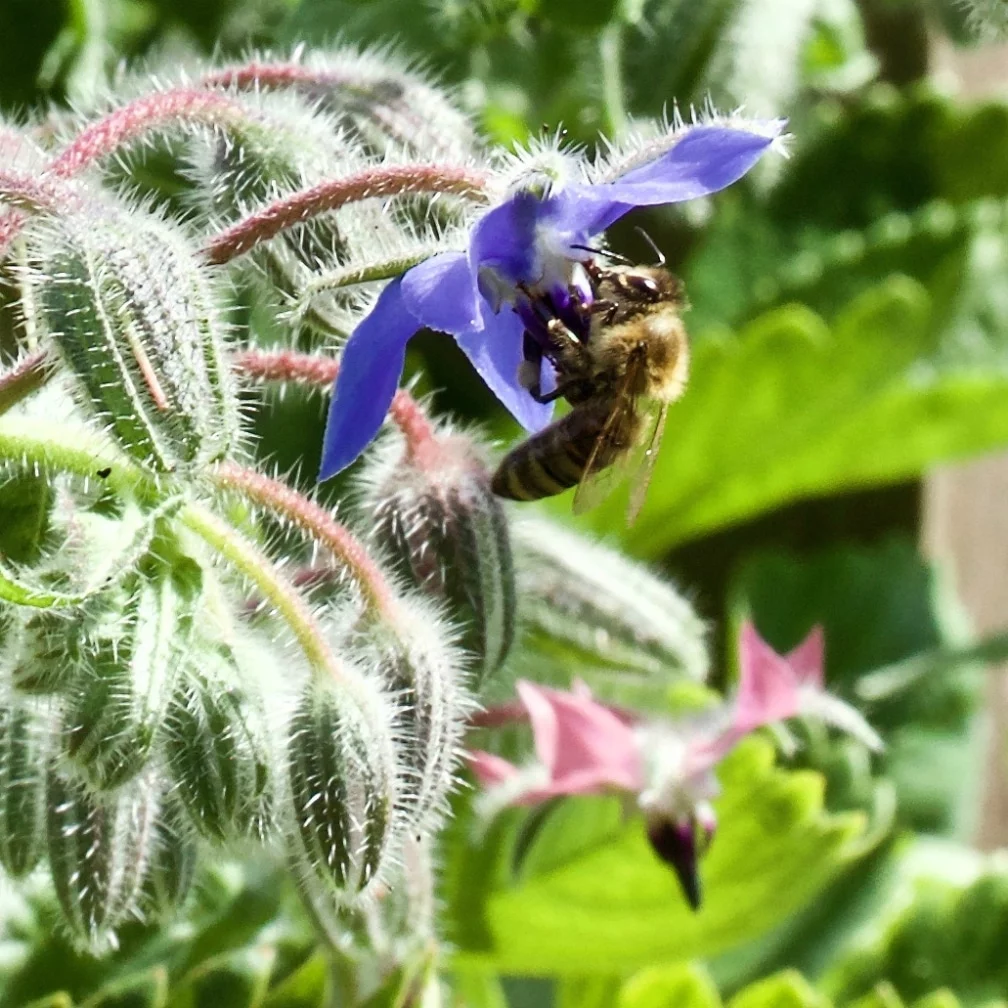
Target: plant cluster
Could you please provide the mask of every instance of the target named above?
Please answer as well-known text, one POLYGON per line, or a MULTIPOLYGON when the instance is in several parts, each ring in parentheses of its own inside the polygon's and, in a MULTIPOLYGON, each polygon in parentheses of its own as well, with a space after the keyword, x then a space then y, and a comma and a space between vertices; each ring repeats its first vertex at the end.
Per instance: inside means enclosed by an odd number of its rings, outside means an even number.
MULTIPOLYGON (((441 5, 419 17, 413 0, 302 1, 272 37, 323 44, 337 29, 370 44, 397 28, 454 83, 448 89, 386 49, 321 48, 206 63, 176 56, 104 81, 91 54, 109 42, 88 34, 64 83, 77 105, 0 123, 0 854, 4 872, 2 1006, 233 1004, 278 1008, 332 1004, 660 1008, 665 1004, 948 1007, 1004 999, 1002 866, 920 833, 964 834, 977 805, 977 661, 1005 655, 1002 636, 971 646, 950 591, 903 537, 803 551, 743 548, 726 581, 688 596, 624 553, 653 562, 785 503, 908 479, 940 460, 1008 443, 1007 111, 1002 101, 964 105, 925 82, 894 88, 914 30, 870 48, 877 18, 954 21, 958 5, 739 0, 655 3, 533 0, 441 5), (581 533, 499 503, 489 491, 491 452, 471 425, 438 418, 448 408, 512 435, 442 341, 408 341, 422 323, 450 333, 520 423, 541 425, 506 363, 485 357, 488 320, 521 316, 522 255, 487 258, 480 224, 530 191, 543 206, 555 186, 589 203, 632 171, 671 160, 683 137, 747 133, 768 148, 789 116, 791 159, 771 157, 715 200, 607 192, 606 224, 565 231, 543 213, 525 245, 566 281, 576 245, 599 243, 613 206, 648 206, 646 228, 686 282, 693 362, 639 523, 622 532, 620 498, 585 517, 581 533), (384 427, 355 469, 317 487, 326 399, 333 387, 324 471, 341 469, 384 427), (768 118, 690 116, 708 96, 768 118), (701 617, 723 608, 724 647, 701 617), (340 379, 340 350, 356 342, 360 352, 340 379), (571 132, 532 142, 543 120, 571 132)), ((641 262, 652 255, 632 229, 616 223, 611 238, 641 262)), ((968 7, 996 31, 997 3, 968 7)), ((489 230, 505 244, 524 234, 510 225, 489 230)))

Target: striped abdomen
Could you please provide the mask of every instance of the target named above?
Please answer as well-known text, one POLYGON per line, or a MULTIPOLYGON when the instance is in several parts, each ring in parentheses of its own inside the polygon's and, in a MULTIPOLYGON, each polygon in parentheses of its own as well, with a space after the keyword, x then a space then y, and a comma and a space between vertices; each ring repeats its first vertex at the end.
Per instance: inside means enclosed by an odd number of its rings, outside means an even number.
MULTIPOLYGON (((570 413, 512 449, 501 462, 494 474, 491 485, 494 494, 508 499, 526 501, 536 500, 558 494, 580 482, 597 441, 614 407, 612 399, 589 402, 575 407, 570 413)), ((611 433, 596 459, 595 469, 608 467, 629 446, 633 432, 616 430, 611 433)), ((625 419, 633 425, 634 417, 628 412, 625 419)))

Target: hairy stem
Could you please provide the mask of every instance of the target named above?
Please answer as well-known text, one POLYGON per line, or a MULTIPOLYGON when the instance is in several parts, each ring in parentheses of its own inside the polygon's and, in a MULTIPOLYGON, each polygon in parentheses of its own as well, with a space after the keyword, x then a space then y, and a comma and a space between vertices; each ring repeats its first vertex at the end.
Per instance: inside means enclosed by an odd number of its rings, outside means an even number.
MULTIPOLYGON (((329 391, 339 371, 339 362, 331 358, 289 350, 263 351, 254 349, 235 353, 232 358, 233 365, 238 372, 266 381, 296 382, 318 387, 322 391, 329 391)), ((388 414, 403 433, 412 456, 428 448, 435 439, 433 428, 419 403, 403 388, 395 394, 388 414)))
POLYGON ((18 361, 11 370, 0 374, 0 416, 46 383, 50 373, 49 360, 45 350, 34 352, 18 361))
POLYGON ((0 168, 0 200, 19 210, 31 213, 57 213, 65 209, 67 204, 79 202, 76 192, 67 188, 65 184, 55 182, 45 174, 37 175, 26 175, 0 168))
POLYGON ((917 684, 920 679, 937 674, 951 672, 967 664, 988 664, 1005 661, 1008 657, 1008 631, 1002 631, 965 647, 949 647, 936 649, 919 654, 876 670, 862 677, 856 687, 857 695, 865 701, 881 702, 903 693, 917 684))
POLYGON ((302 303, 308 302, 311 298, 327 291, 336 290, 399 276, 415 265, 424 261, 443 249, 432 246, 408 255, 402 255, 368 265, 346 267, 319 274, 306 284, 299 298, 302 303))
POLYGON ((377 615, 388 617, 394 608, 394 599, 390 588, 382 573, 361 543, 341 524, 333 519, 325 509, 286 485, 265 475, 231 462, 223 462, 211 471, 210 477, 217 486, 237 491, 250 500, 288 519, 325 547, 337 561, 346 567, 362 592, 366 605, 377 615))
POLYGON ((250 579, 264 598, 270 602, 291 631, 312 668, 345 687, 352 687, 352 682, 326 640, 302 595, 280 575, 275 566, 257 547, 226 522, 200 505, 188 503, 179 516, 183 524, 207 543, 237 570, 250 579))
POLYGON ((278 200, 229 227, 209 241, 204 248, 204 254, 208 261, 215 264, 227 263, 280 233, 321 214, 361 200, 415 193, 449 193, 481 200, 486 179, 484 174, 465 167, 433 164, 403 164, 370 168, 339 179, 329 180, 278 200))
POLYGON ((57 437, 61 432, 68 439, 79 443, 87 438, 77 430, 61 430, 50 427, 51 437, 38 436, 40 424, 36 421, 12 421, 8 418, 0 427, 0 458, 41 471, 54 470, 89 479, 99 479, 121 497, 131 497, 143 503, 159 503, 166 497, 159 482, 123 456, 110 451, 107 446, 98 444, 85 448, 69 446, 57 437))
POLYGON ((214 126, 244 122, 249 115, 238 102, 222 94, 197 88, 179 88, 144 96, 121 107, 85 128, 51 163, 47 171, 53 175, 65 178, 73 176, 97 161, 113 154, 124 145, 170 123, 196 123, 214 126))

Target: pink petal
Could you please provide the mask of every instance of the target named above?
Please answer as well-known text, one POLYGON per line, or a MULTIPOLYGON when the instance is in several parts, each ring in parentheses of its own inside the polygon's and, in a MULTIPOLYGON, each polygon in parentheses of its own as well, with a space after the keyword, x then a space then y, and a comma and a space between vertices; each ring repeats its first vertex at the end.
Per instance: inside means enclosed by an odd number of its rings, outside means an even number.
POLYGON ((495 786, 515 778, 519 772, 515 766, 502 758, 484 751, 472 751, 467 754, 467 761, 481 784, 485 787, 495 786))
POLYGON ((593 781, 592 789, 604 783, 630 790, 639 790, 643 785, 643 769, 634 732, 609 710, 584 695, 575 695, 537 686, 523 679, 517 683, 518 694, 529 713, 538 757, 548 771, 552 785, 564 793, 584 793, 587 781, 593 781))
MULTIPOLYGON (((799 681, 788 660, 777 654, 759 635, 751 621, 746 621, 740 633, 740 677, 738 693, 735 703, 734 725, 739 732, 744 734, 766 724, 787 719, 797 714, 801 705, 798 691, 799 681)), ((805 648, 807 641, 799 647, 805 648)))
POLYGON ((824 632, 821 625, 815 625, 803 641, 787 654, 786 659, 801 685, 811 685, 822 689, 824 685, 824 632))

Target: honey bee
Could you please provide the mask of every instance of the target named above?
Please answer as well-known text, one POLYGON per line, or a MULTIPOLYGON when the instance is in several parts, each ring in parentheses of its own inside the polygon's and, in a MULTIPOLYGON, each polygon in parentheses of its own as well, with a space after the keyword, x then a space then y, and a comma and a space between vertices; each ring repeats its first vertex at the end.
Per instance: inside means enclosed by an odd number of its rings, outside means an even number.
MULTIPOLYGON (((573 406, 569 413, 512 449, 500 463, 491 481, 494 494, 509 499, 528 501, 550 497, 576 485, 574 512, 586 511, 600 501, 622 477, 629 476, 631 485, 628 520, 634 521, 643 503, 665 425, 668 406, 682 395, 688 375, 688 341, 680 313, 685 304, 681 282, 662 265, 601 267, 591 263, 587 269, 593 291, 592 302, 579 306, 586 319, 583 327, 571 326, 558 316, 543 320, 549 343, 543 354, 555 365, 557 388, 541 395, 538 382, 539 366, 533 357, 522 380, 535 399, 544 403, 562 396, 573 406)), ((531 356, 526 335, 526 357, 531 356)))

